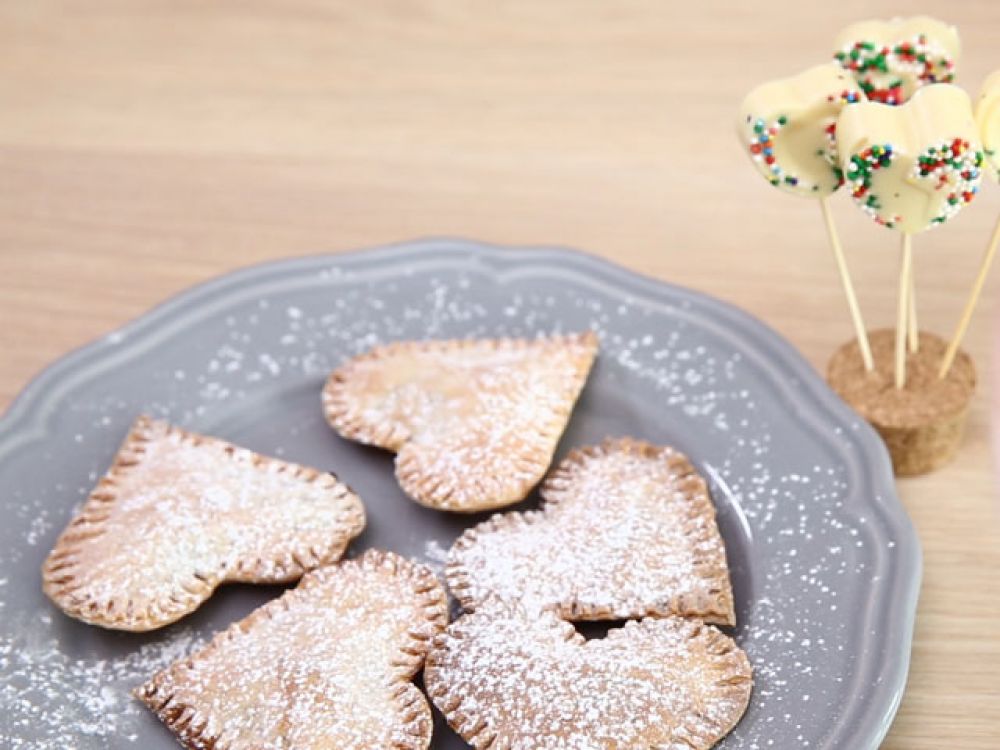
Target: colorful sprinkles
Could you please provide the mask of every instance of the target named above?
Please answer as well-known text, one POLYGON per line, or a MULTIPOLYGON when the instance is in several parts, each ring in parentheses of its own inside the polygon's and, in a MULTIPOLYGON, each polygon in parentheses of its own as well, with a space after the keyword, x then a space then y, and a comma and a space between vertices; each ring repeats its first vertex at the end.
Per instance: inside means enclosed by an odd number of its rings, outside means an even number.
MULTIPOLYGON (((838 163, 838 154, 836 136, 836 130, 837 122, 835 118, 831 118, 824 130, 827 141, 827 146, 825 153, 819 154, 825 157, 836 175, 838 188, 845 183, 843 172, 838 163)), ((832 104, 839 104, 843 105, 857 103, 862 98, 858 91, 844 89, 838 94, 829 95, 826 100, 832 104)))
MULTIPOLYGON (((976 197, 978 193, 984 158, 983 152, 974 148, 967 140, 957 138, 928 148, 916 159, 911 176, 917 179, 935 181, 935 191, 947 190, 947 194, 940 214, 931 220, 931 227, 945 223, 976 197)), ((873 176, 878 170, 890 168, 896 155, 891 144, 878 144, 852 156, 847 166, 845 177, 851 188, 852 196, 857 203, 875 222, 892 229, 903 220, 899 215, 887 216, 883 214, 883 204, 877 194, 872 191, 873 176)))
POLYGON ((920 86, 933 83, 951 83, 954 79, 955 62, 924 33, 911 39, 902 41, 894 45, 883 45, 867 40, 858 41, 835 53, 834 57, 845 69, 853 73, 867 98, 872 101, 894 105, 900 104, 920 86))
MULTIPOLYGON (((764 173, 772 185, 779 186, 783 184, 793 187, 799 186, 799 178, 791 174, 786 174, 782 167, 777 162, 774 152, 774 140, 780 131, 787 123, 787 117, 782 115, 769 124, 762 119, 748 116, 747 121, 751 134, 748 148, 753 159, 761 166, 764 173)), ((815 185, 813 189, 819 189, 815 185)))
POLYGON ((943 224, 974 199, 978 192, 984 158, 983 152, 973 148, 969 142, 963 139, 957 138, 950 142, 946 142, 929 148, 919 156, 913 171, 913 176, 919 179, 929 179, 935 182, 935 190, 947 190, 948 194, 943 206, 942 213, 932 220, 932 226, 943 224))
MULTIPOLYGON (((817 192, 822 188, 819 184, 809 182, 785 168, 779 163, 775 154, 775 140, 789 121, 788 115, 780 115, 769 123, 764 118, 746 117, 749 135, 748 149, 752 157, 771 184, 777 187, 797 188, 804 191, 817 192)), ((836 116, 826 118, 822 127, 826 140, 826 147, 817 149, 816 154, 825 160, 833 173, 836 189, 844 183, 842 170, 837 164, 836 139, 836 116)), ((846 104, 858 102, 860 98, 859 92, 846 89, 838 93, 827 95, 827 101, 832 104, 837 103, 846 104)))
POLYGON ((892 229, 902 218, 898 216, 884 217, 881 212, 883 207, 877 195, 871 191, 874 172, 891 166, 894 156, 892 144, 876 144, 852 156, 846 168, 845 180, 850 184, 852 196, 859 206, 878 224, 892 229))

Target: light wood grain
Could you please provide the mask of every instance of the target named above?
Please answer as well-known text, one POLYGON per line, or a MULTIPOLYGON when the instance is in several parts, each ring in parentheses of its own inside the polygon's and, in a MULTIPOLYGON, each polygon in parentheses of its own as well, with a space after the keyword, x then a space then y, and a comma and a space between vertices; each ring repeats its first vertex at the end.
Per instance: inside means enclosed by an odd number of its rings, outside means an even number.
MULTIPOLYGON (((651 275, 711 292, 756 313, 797 345, 818 368, 852 330, 816 205, 773 191, 752 171, 733 134, 735 108, 750 86, 826 59, 835 30, 852 20, 907 11, 902 3, 772 1, 768 4, 637 2, 453 2, 196 0, 65 2, 11 0, 0 9, 0 408, 52 358, 117 326, 185 287, 239 266, 267 259, 366 246, 423 235, 459 235, 512 244, 551 243, 580 247, 651 275)), ((990 433, 991 357, 998 339, 990 288, 967 340, 984 378, 959 460, 933 476, 899 483, 924 544, 925 573, 909 686, 886 749, 996 748, 1000 742, 1000 541, 990 433)), ((913 240, 922 326, 946 334, 952 331, 1000 204, 1000 190, 989 184, 981 198, 951 225, 913 240)), ((833 207, 869 326, 892 323, 898 237, 874 225, 838 194, 833 207)), ((941 4, 964 37, 961 77, 973 90, 999 62, 1000 4, 986 1, 941 4)))

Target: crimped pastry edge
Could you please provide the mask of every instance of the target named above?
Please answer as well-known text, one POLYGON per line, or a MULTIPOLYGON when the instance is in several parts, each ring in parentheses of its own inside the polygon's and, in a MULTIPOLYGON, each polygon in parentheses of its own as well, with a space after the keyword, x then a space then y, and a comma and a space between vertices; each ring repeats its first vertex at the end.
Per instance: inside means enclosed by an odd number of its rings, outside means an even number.
MULTIPOLYGON (((663 458, 671 464, 680 481, 692 486, 686 492, 692 504, 692 514, 716 520, 716 512, 705 481, 684 454, 669 446, 657 446, 645 441, 627 437, 605 439, 599 445, 577 448, 570 452, 545 481, 541 490, 542 502, 538 510, 519 511, 497 514, 464 532, 454 543, 448 555, 445 576, 448 588, 466 611, 475 611, 481 600, 475 596, 474 575, 461 561, 462 553, 477 544, 480 537, 498 530, 549 521, 552 510, 562 503, 573 502, 573 484, 576 473, 583 470, 587 463, 622 451, 653 459, 663 458)), ((709 526, 692 543, 701 544, 717 541, 721 546, 721 568, 713 566, 699 569, 699 577, 708 582, 723 582, 722 588, 714 596, 707 594, 692 601, 688 599, 666 602, 662 606, 652 603, 640 608, 596 606, 573 600, 551 603, 550 607, 570 621, 585 621, 628 619, 640 617, 674 615, 686 617, 696 617, 713 624, 735 626, 735 606, 724 546, 718 531, 713 535, 709 526)))
POLYGON ((276 612, 290 610, 313 589, 338 576, 386 573, 408 579, 424 617, 408 631, 406 643, 399 648, 391 680, 386 689, 405 720, 401 730, 407 741, 393 744, 393 750, 425 750, 429 745, 433 727, 430 707, 423 694, 410 680, 422 667, 434 637, 443 632, 448 622, 447 597, 441 584, 429 568, 389 551, 370 549, 358 558, 320 567, 305 574, 296 588, 265 604, 219 633, 203 648, 171 665, 134 690, 133 695, 148 707, 175 735, 180 743, 190 750, 229 750, 231 744, 218 742, 225 729, 213 736, 205 732, 210 717, 203 714, 194 706, 174 701, 174 695, 166 690, 164 683, 168 674, 175 669, 191 667, 197 660, 211 654, 222 644, 250 633, 260 622, 271 619, 276 612))
POLYGON ((57 540, 42 566, 43 591, 66 614, 87 623, 111 629, 141 632, 157 629, 174 622, 197 609, 222 583, 235 582, 268 584, 292 582, 316 566, 340 559, 349 544, 365 527, 365 512, 360 498, 330 473, 261 455, 218 438, 198 434, 141 414, 135 421, 114 458, 111 466, 57 540), (191 447, 209 445, 222 448, 229 457, 249 458, 254 467, 267 471, 290 472, 293 477, 308 483, 316 483, 336 493, 332 499, 343 505, 337 519, 338 533, 331 533, 326 549, 301 547, 288 551, 279 558, 252 557, 236 560, 232 568, 206 571, 195 571, 165 600, 150 603, 139 610, 128 593, 106 600, 74 596, 74 559, 80 542, 103 533, 102 525, 110 515, 110 506, 119 500, 117 480, 141 464, 150 441, 174 436, 191 447))

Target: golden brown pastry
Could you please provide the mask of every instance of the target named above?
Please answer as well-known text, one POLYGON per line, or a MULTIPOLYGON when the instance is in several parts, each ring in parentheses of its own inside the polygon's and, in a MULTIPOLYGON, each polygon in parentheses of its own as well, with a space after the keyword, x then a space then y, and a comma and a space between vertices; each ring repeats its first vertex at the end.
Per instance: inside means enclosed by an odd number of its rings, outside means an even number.
POLYGON ((475 512, 504 506, 521 501, 544 475, 597 353, 597 336, 591 332, 530 340, 501 339, 400 342, 380 347, 350 360, 331 374, 322 395, 328 422, 344 437, 396 451, 396 475, 404 491, 418 503, 441 510, 475 512))
POLYGON ((744 653, 725 634, 699 621, 672 617, 631 621, 602 638, 587 641, 569 624, 550 612, 530 614, 519 605, 492 601, 486 606, 453 622, 434 642, 427 659, 424 678, 428 693, 451 725, 474 748, 589 750, 593 748, 650 748, 708 750, 731 730, 746 710, 752 689, 751 667, 744 653))
POLYGON ((569 620, 606 620, 670 614, 696 617, 719 624, 734 625, 735 613, 724 545, 716 524, 714 508, 706 484, 685 456, 672 449, 627 438, 607 441, 600 446, 574 450, 547 479, 541 491, 544 502, 542 510, 499 514, 462 534, 450 551, 446 574, 449 588, 467 610, 475 610, 490 596, 523 603, 530 608, 553 609, 569 620))
POLYGON ((313 567, 339 559, 350 541, 364 529, 365 517, 361 501, 331 474, 262 456, 215 438, 201 436, 144 416, 136 421, 109 469, 59 539, 43 566, 43 591, 70 616, 108 628, 143 631, 162 627, 193 611, 223 582, 276 583, 293 581, 313 567))
POLYGON ((203 650, 166 668, 135 693, 177 736, 183 746, 199 750, 256 750, 285 748, 307 750, 382 748, 416 750, 428 747, 432 731, 431 709, 411 678, 422 667, 431 639, 447 625, 447 597, 431 570, 391 553, 371 549, 358 559, 323 567, 306 574, 298 586, 217 635, 203 650))

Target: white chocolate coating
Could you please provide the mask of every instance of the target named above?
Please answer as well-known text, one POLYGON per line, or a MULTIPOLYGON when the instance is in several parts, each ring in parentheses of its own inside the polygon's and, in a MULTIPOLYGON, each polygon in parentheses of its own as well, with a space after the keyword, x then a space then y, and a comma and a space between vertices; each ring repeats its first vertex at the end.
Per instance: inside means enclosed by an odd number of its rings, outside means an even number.
POLYGON ((837 118, 846 104, 865 98, 852 76, 834 62, 811 68, 795 76, 762 84, 749 93, 742 104, 737 125, 737 133, 762 176, 779 189, 805 197, 823 198, 837 190, 843 182, 836 151, 835 133, 837 118))
POLYGON ((985 81, 977 103, 975 115, 987 162, 991 168, 987 171, 996 179, 1000 178, 1000 69, 991 74, 985 81))
POLYGON ((946 83, 923 87, 906 103, 897 107, 869 102, 845 108, 839 119, 837 129, 841 162, 847 183, 856 202, 877 223, 909 233, 916 233, 945 222, 976 196, 982 175, 983 155, 968 95, 960 88, 946 83))
POLYGON ((853 24, 840 31, 834 42, 834 57, 844 68, 852 72, 869 100, 895 105, 907 102, 920 87, 935 83, 949 83, 953 81, 961 48, 958 33, 955 27, 926 16, 918 16, 911 18, 896 18, 888 21, 872 20, 853 24))

